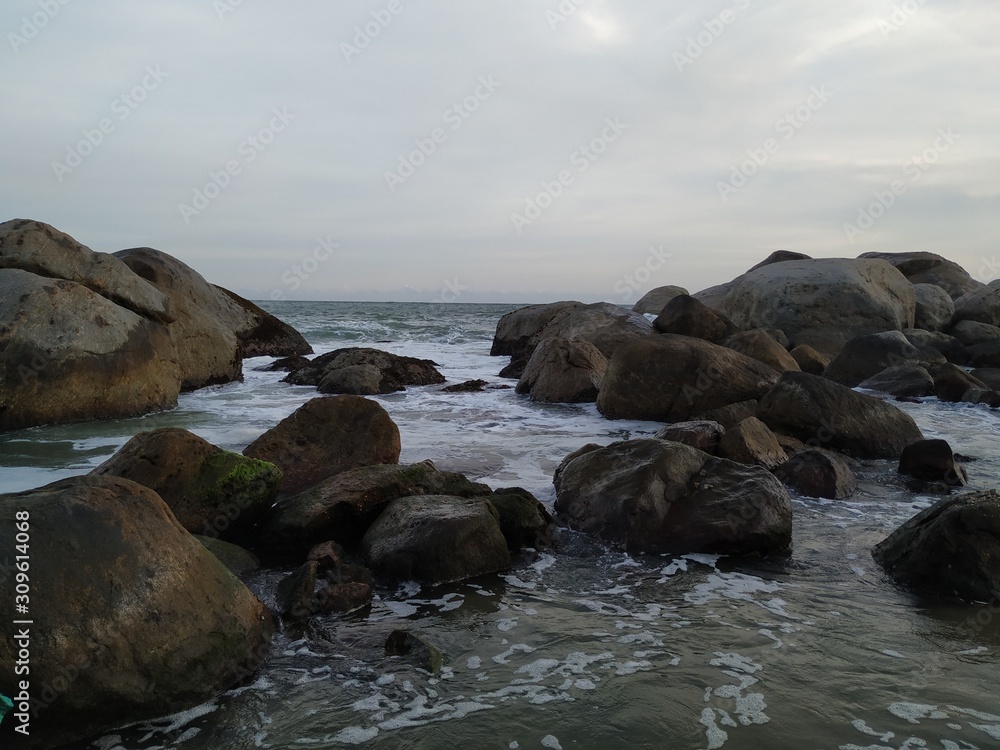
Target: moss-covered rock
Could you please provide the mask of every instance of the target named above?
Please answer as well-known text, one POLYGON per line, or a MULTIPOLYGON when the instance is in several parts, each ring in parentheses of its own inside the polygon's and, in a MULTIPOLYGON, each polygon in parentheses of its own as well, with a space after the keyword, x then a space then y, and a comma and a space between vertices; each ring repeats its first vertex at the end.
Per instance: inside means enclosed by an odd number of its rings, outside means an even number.
POLYGON ((271 463, 222 450, 184 429, 166 428, 143 433, 134 437, 113 457, 93 471, 95 475, 124 477, 156 491, 171 509, 181 524, 190 532, 243 544, 252 541, 254 525, 274 502, 282 476, 280 470, 271 463))

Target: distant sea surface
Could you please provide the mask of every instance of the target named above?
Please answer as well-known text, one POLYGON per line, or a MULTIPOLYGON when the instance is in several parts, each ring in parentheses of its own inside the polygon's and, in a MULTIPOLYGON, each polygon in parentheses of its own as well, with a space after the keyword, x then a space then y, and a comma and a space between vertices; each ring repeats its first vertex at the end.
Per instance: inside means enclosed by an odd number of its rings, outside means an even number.
MULTIPOLYGON (((277 635, 271 658, 254 682, 184 714, 107 736, 84 747, 105 750, 292 748, 595 748, 833 750, 937 748, 941 750, 1000 749, 1000 615, 983 608, 929 602, 898 590, 875 565, 869 550, 899 524, 938 498, 903 492, 890 461, 870 461, 861 473, 861 490, 847 502, 794 497, 794 551, 788 559, 739 561, 713 555, 631 556, 562 531, 556 549, 524 554, 508 574, 435 588, 408 585, 379 596, 368 614, 318 620, 306 638, 277 635), (436 677, 383 655, 384 638, 395 627, 420 633, 444 651, 447 667, 436 677)), ((508 389, 449 394, 429 385, 377 398, 400 427, 403 463, 427 459, 495 487, 521 485, 552 507, 552 472, 565 455, 583 445, 653 435, 659 423, 604 420, 592 405, 538 405, 508 389)), ((245 381, 182 394, 177 409, 141 418, 35 428, 0 435, 0 487, 8 493, 94 469, 140 430, 180 426, 235 452, 317 394, 314 388, 282 384, 283 373, 257 372, 270 358, 245 360, 245 381)), ((396 303, 268 302, 263 305, 302 332, 319 353, 358 344, 434 360, 451 384, 475 378, 513 386, 496 375, 508 360, 488 356, 496 322, 516 305, 396 303)), ((967 465, 973 490, 1000 487, 1000 421, 995 410, 932 400, 903 405, 928 437, 945 437, 958 452, 978 459, 967 465)), ((267 572, 249 580, 252 588, 267 601, 281 572, 267 572)))

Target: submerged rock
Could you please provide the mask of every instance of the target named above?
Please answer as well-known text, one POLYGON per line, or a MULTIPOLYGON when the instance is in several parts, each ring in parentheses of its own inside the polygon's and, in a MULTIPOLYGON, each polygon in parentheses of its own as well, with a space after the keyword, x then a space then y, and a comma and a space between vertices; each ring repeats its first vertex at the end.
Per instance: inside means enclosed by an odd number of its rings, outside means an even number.
POLYGON ((280 470, 274 465, 220 449, 187 430, 175 428, 164 428, 136 435, 110 459, 92 471, 94 475, 122 477, 136 482, 157 492, 185 528, 192 533, 243 543, 252 543, 254 526, 276 499, 281 476, 280 470))
POLYGON ((774 469, 775 476, 786 485, 803 496, 833 499, 842 499, 850 496, 856 490, 858 483, 856 476, 844 458, 833 452, 815 448, 810 448, 797 453, 787 461, 774 469))
POLYGON ((402 356, 376 349, 355 347, 340 349, 318 356, 306 366, 290 373, 284 381, 297 385, 316 385, 320 393, 340 393, 358 395, 386 394, 402 390, 408 385, 427 385, 444 383, 445 379, 432 361, 402 356))
MULTIPOLYGON (((248 679, 268 655, 273 625, 265 606, 180 524, 155 492, 129 480, 89 475, 63 480, 35 490, 0 496, 0 526, 13 530, 19 514, 30 513, 31 569, 32 598, 31 683, 38 690, 32 696, 48 702, 40 719, 31 722, 31 745, 50 748, 96 735, 121 726, 189 709, 248 679), (43 687, 62 686, 43 694, 43 687)), ((14 625, 9 617, 0 622, 0 692, 16 696, 14 625)), ((0 559, 15 559, 14 533, 0 535, 0 559)))
POLYGON ((283 474, 280 490, 282 494, 295 494, 329 477, 358 466, 397 463, 400 451, 399 430, 386 411, 378 403, 358 396, 345 395, 314 398, 258 438, 242 452, 245 456, 269 462, 277 466, 283 474))
POLYGON ((897 470, 901 474, 907 475, 926 482, 941 483, 946 486, 964 486, 968 483, 965 470, 957 461, 954 453, 947 441, 940 439, 918 441, 906 447, 901 454, 897 470))
POLYGON ((669 421, 687 420, 711 409, 762 396, 777 380, 777 373, 767 365, 726 348, 697 338, 668 334, 628 343, 621 347, 611 359, 597 402, 598 409, 606 418, 669 421))
POLYGON ((942 500, 911 518, 874 548, 872 555, 895 581, 922 594, 972 601, 995 603, 1000 600, 1000 495, 992 490, 942 500))
POLYGON ((557 494, 555 509, 571 527, 634 551, 678 553, 713 552, 728 554, 774 553, 787 551, 791 543, 792 514, 790 497, 777 479, 763 468, 743 465, 710 456, 686 445, 655 439, 643 439, 616 443, 603 447, 590 445, 566 457, 553 478, 557 494))

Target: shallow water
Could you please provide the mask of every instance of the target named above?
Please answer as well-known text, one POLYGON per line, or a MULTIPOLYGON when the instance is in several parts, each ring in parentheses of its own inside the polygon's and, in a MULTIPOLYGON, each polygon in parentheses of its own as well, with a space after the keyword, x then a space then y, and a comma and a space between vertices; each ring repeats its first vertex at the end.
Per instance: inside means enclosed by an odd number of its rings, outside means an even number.
MULTIPOLYGON (((602 547, 572 532, 560 532, 555 549, 523 554, 510 573, 427 590, 415 585, 382 592, 369 613, 319 619, 307 637, 279 634, 268 663, 253 683, 178 717, 111 735, 88 747, 151 750, 155 748, 546 748, 944 748, 1000 748, 1000 697, 997 690, 1000 620, 989 608, 928 602, 894 588, 870 559, 871 547, 935 496, 912 496, 895 483, 890 462, 866 462, 859 494, 846 503, 795 497, 794 550, 789 558, 747 562, 709 556, 632 556, 602 547), (421 634, 445 652, 447 667, 436 677, 383 653, 385 635, 401 626, 421 634)), ((658 423, 605 421, 592 405, 538 405, 502 388, 474 394, 446 394, 433 385, 379 398, 401 429, 404 463, 431 458, 439 467, 460 470, 493 486, 521 485, 552 505, 551 471, 566 454, 584 444, 653 434, 658 423)), ((138 419, 26 430, 0 437, 0 481, 7 491, 36 486, 95 467, 139 430, 180 425, 225 448, 238 450, 316 393, 313 388, 281 385, 282 374, 255 372, 262 359, 245 362, 246 381, 182 395, 178 409, 138 419)), ((495 376, 506 360, 487 356, 496 321, 509 306, 333 303, 274 303, 270 308, 301 330, 319 352, 357 343, 435 360, 451 383, 480 377, 496 385, 514 385, 495 376)), ((974 489, 1000 487, 998 412, 975 406, 930 402, 904 405, 928 437, 946 437, 957 451, 977 459, 967 466, 974 489)), ((268 571, 249 582, 267 600, 280 573, 268 571)))

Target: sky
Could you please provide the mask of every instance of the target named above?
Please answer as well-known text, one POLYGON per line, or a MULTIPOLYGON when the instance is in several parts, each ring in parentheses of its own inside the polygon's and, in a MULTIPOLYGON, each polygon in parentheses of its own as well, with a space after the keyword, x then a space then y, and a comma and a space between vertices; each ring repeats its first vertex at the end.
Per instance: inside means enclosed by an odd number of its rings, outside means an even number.
POLYGON ((255 299, 305 299, 541 302, 568 299, 630 303, 652 287, 675 284, 693 291, 729 280, 779 248, 821 257, 854 257, 866 251, 932 251, 954 259, 983 281, 1000 276, 1000 8, 996 0, 730 0, 695 3, 666 0, 341 0, 333 1, 194 0, 154 4, 72 0, 8 0, 0 13, 0 220, 27 218, 48 222, 98 252, 148 245, 180 258, 211 281, 255 299))

